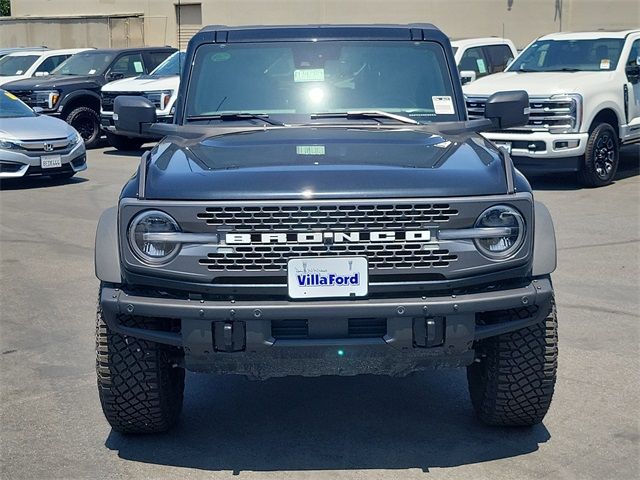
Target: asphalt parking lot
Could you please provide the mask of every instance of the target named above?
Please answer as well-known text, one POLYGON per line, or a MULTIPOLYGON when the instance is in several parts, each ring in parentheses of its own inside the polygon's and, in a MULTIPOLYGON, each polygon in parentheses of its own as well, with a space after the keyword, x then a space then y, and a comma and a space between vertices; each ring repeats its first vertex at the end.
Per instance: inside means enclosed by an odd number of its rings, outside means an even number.
POLYGON ((0 477, 8 479, 55 478, 205 478, 352 479, 396 478, 505 479, 545 478, 554 479, 631 479, 640 477, 640 193, 640 145, 626 147, 616 183, 594 191, 579 188, 570 177, 535 179, 536 197, 546 203, 555 219, 560 264, 553 279, 557 292, 560 329, 559 379, 552 408, 543 425, 528 429, 499 429, 484 427, 473 418, 463 370, 436 371, 401 379, 371 377, 310 379, 290 378, 260 382, 188 374, 183 417, 177 429, 165 435, 128 437, 112 432, 102 415, 95 386, 94 355, 95 306, 98 283, 93 274, 93 247, 95 227, 101 211, 115 203, 120 187, 136 168, 140 152, 122 156, 110 148, 89 151, 88 170, 65 182, 42 180, 3 184, 0 194, 0 477))

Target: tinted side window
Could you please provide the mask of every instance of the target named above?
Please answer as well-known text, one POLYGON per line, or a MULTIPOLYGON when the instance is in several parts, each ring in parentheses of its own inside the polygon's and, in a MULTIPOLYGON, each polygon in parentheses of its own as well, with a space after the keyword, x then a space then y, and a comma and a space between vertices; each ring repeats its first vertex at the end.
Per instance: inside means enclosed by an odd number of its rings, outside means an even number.
POLYGON ((627 61, 626 65, 636 65, 636 61, 638 57, 639 55, 640 57, 640 39, 636 40, 635 40, 632 46, 629 57, 627 61))
POLYGON ((111 68, 112 73, 122 74, 125 77, 131 77, 140 75, 144 73, 144 65, 141 54, 138 53, 134 54, 125 54, 118 58, 111 68))
POLYGON ((491 45, 485 47, 485 51, 487 54, 489 61, 489 69, 490 73, 495 73, 502 72, 506 67, 509 62, 514 58, 510 48, 506 45, 491 45))
POLYGON ((153 70, 174 52, 166 51, 161 52, 147 52, 145 55, 145 61, 148 73, 153 70))
POLYGON ((57 56, 53 56, 48 58, 37 68, 36 72, 44 72, 51 73, 56 67, 67 59, 71 55, 61 55, 57 56))
POLYGON ((488 63, 483 52, 482 47, 474 47, 465 51, 462 56, 458 67, 460 71, 474 71, 476 74, 476 79, 489 74, 488 63))

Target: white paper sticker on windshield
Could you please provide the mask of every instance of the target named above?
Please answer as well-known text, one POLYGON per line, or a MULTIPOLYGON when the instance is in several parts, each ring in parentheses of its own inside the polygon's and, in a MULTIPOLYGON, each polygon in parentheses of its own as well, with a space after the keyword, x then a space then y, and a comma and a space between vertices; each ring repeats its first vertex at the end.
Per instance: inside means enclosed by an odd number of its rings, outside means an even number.
POLYGON ((296 147, 296 153, 299 155, 325 155, 325 145, 300 145, 296 147))
POLYGON ((95 74, 96 72, 96 70, 94 69, 90 69, 92 70, 89 70, 88 74, 91 75, 95 74))
POLYGON ((21 75, 23 74, 23 70, 17 70, 15 74, 17 75, 21 75))
POLYGON ((321 69, 306 69, 294 70, 294 82, 324 82, 325 78, 324 73, 324 69, 320 68, 321 69))
POLYGON ((453 104, 452 97, 450 96, 432 96, 432 100, 434 108, 435 113, 439 115, 454 114, 455 112, 453 104))
POLYGON ((606 70, 610 69, 611 62, 610 59, 601 59, 600 64, 600 69, 606 70))
POLYGON ((479 73, 483 74, 487 73, 487 71, 485 63, 483 59, 479 58, 480 59, 476 59, 478 70, 479 73))
POLYGON ((141 61, 134 61, 134 68, 136 73, 143 73, 144 69, 143 70, 143 65, 141 61))

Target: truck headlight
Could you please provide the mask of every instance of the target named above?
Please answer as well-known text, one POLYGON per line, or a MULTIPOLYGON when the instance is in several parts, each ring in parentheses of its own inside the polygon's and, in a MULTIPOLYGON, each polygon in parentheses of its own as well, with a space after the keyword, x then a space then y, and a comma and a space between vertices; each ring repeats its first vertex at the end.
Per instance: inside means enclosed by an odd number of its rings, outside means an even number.
POLYGON ((151 210, 140 213, 131 221, 128 231, 128 238, 130 246, 133 252, 139 259, 145 263, 153 265, 158 265, 166 263, 179 253, 180 248, 180 244, 173 241, 169 238, 163 239, 163 234, 169 234, 180 232, 179 226, 173 218, 164 212, 155 210, 151 210))
POLYGON ((173 90, 164 90, 162 91, 154 91, 146 92, 142 95, 145 97, 155 105, 158 110, 165 110, 169 104, 173 94, 173 90))
POLYGON ((39 106, 44 108, 53 109, 57 103, 60 97, 59 91, 55 90, 44 90, 34 92, 35 106, 39 106))
POLYGON ((498 260, 505 259, 516 253, 523 243, 525 238, 525 224, 522 215, 514 208, 504 205, 496 205, 485 210, 477 219, 475 225, 476 228, 501 228, 505 229, 505 234, 499 236, 478 238, 474 240, 476 246, 482 254, 491 259, 498 260))

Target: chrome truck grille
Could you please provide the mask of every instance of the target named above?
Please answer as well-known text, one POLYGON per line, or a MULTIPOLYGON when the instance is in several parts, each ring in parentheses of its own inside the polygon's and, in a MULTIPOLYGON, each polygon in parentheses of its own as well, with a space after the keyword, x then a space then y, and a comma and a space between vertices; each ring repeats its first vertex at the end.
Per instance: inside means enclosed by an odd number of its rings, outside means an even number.
MULTIPOLYGON (((448 204, 409 203, 405 204, 351 205, 262 206, 208 207, 197 214, 197 218, 221 231, 250 232, 288 233, 323 231, 339 232, 404 231, 425 229, 429 226, 445 224, 459 212, 448 204)), ((336 256, 366 256, 371 268, 383 270, 440 267, 446 267, 457 260, 458 256, 437 246, 408 241, 400 242, 385 242, 365 240, 355 243, 309 245, 291 244, 275 244, 234 246, 233 251, 208 253, 206 257, 199 259, 199 263, 209 270, 218 272, 259 271, 277 272, 286 270, 288 259, 296 257, 329 255, 336 256)))
MULTIPOLYGON (((571 131, 575 129, 579 122, 579 111, 576 99, 572 97, 548 98, 542 98, 530 97, 530 112, 529 121, 526 126, 508 130, 511 131, 523 130, 532 131, 549 131, 553 133, 563 133, 571 131)), ((486 97, 467 97, 466 100, 467 111, 470 119, 482 118, 484 115, 486 97)))

